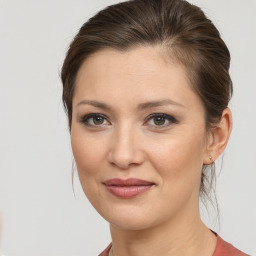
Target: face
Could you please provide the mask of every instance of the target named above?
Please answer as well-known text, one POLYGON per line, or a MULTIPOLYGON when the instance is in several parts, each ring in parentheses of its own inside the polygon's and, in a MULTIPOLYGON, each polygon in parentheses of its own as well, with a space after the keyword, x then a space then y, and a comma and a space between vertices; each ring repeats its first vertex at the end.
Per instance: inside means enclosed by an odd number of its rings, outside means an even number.
POLYGON ((80 68, 77 77, 73 101, 73 113, 71 128, 71 143, 80 181, 83 189, 90 202, 101 215, 113 225, 124 229, 137 230, 152 227, 164 222, 176 220, 182 216, 188 219, 197 212, 202 165, 207 156, 207 135, 204 116, 204 107, 198 96, 192 89, 183 67, 165 59, 165 55, 160 48, 143 46, 122 52, 111 49, 104 49, 89 57, 80 68))

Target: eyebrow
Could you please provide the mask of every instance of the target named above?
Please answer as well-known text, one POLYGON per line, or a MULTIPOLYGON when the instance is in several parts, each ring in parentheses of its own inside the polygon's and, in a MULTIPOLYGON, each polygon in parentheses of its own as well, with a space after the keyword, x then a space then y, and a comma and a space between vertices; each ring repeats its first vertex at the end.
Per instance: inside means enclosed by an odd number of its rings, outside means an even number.
MULTIPOLYGON (((170 105, 174 105, 185 108, 185 106, 180 103, 174 101, 170 99, 162 99, 164 100, 151 101, 139 104, 137 107, 137 109, 141 111, 147 109, 161 106, 170 105)), ((84 104, 89 105, 106 110, 112 110, 112 107, 109 105, 102 102, 97 101, 93 100, 82 100, 75 106, 77 107, 84 104)))
POLYGON ((164 99, 162 100, 152 101, 139 104, 138 106, 138 110, 143 110, 148 108, 152 108, 161 106, 170 105, 175 105, 181 107, 185 107, 185 106, 181 104, 170 99, 164 99))

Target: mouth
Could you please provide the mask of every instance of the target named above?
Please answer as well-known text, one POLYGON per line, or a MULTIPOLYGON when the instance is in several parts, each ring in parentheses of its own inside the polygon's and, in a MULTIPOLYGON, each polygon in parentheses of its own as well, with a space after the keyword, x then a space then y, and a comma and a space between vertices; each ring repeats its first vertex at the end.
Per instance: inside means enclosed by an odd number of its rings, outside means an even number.
POLYGON ((126 199, 135 197, 151 189, 155 184, 155 183, 148 181, 134 178, 126 179, 122 179, 114 178, 116 179, 112 179, 104 181, 103 183, 111 194, 117 197, 126 199))

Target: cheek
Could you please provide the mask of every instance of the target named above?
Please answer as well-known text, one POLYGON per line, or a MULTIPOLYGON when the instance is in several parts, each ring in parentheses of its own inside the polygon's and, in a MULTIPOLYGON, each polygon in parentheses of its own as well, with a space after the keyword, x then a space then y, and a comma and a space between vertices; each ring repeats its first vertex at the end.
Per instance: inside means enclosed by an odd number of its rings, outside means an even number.
POLYGON ((78 128, 76 132, 75 128, 71 135, 71 141, 73 154, 75 159, 78 170, 78 171, 83 170, 84 174, 88 173, 89 175, 94 173, 97 172, 98 168, 95 168, 96 163, 98 167, 100 162, 100 158, 102 155, 102 151, 103 149, 102 144, 97 141, 87 134, 85 136, 84 132, 79 132, 78 128))
POLYGON ((157 171, 160 179, 161 195, 159 202, 160 205, 165 205, 168 201, 167 205, 166 214, 170 213, 173 214, 181 209, 186 205, 192 205, 192 209, 196 205, 199 197, 200 184, 201 180, 201 172, 203 161, 203 140, 199 141, 194 138, 201 138, 203 137, 191 136, 180 136, 177 135, 166 141, 160 145, 155 145, 154 150, 151 155, 151 163, 157 171))
POLYGON ((95 138, 88 133, 85 134, 83 128, 78 127, 74 127, 74 128, 71 134, 71 139, 72 149, 76 164, 79 178, 80 182, 85 194, 91 202, 94 201, 95 197, 99 196, 99 184, 101 184, 102 180, 100 180, 100 172, 104 169, 103 164, 105 156, 103 144, 102 145, 103 141, 95 138))
POLYGON ((86 196, 93 206, 97 209, 97 204, 98 200, 101 196, 100 187, 99 187, 102 181, 100 179, 101 176, 99 175, 103 167, 102 165, 104 156, 102 144, 97 141, 83 132, 78 129, 74 129, 71 135, 71 139, 72 149, 76 164, 79 178, 81 185, 86 196))
POLYGON ((160 177, 161 175, 163 179, 163 183, 166 180, 179 184, 190 183, 191 181, 200 180, 201 175, 201 171, 203 163, 204 149, 205 148, 204 139, 203 133, 182 132, 181 134, 176 133, 167 140, 163 141, 159 144, 155 145, 151 155, 154 156, 152 162, 154 165, 155 169, 159 171, 160 177))

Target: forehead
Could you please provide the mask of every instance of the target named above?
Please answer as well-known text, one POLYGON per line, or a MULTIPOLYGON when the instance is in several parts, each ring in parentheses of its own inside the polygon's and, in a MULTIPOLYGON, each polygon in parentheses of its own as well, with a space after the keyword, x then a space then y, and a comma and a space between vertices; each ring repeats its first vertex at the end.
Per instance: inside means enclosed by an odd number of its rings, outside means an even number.
POLYGON ((159 46, 139 46, 141 47, 131 48, 125 51, 119 51, 114 49, 108 48, 98 51, 90 56, 84 61, 79 69, 76 80, 76 84, 80 84, 89 81, 99 82, 103 78, 109 78, 116 75, 116 79, 126 76, 132 79, 145 79, 156 78, 158 79, 164 75, 164 77, 171 73, 174 78, 186 80, 187 84, 189 82, 185 73, 185 68, 168 58, 167 58, 165 50, 159 46))
POLYGON ((167 57, 165 51, 161 48, 157 46, 142 46, 124 51, 120 51, 112 49, 104 49, 97 52, 86 59, 78 71, 74 96, 74 101, 82 100, 82 98, 92 98, 97 97, 97 99, 116 98, 116 100, 121 97, 123 101, 131 96, 133 101, 136 99, 139 101, 152 100, 169 96, 177 101, 185 102, 191 99, 191 95, 198 100, 191 86, 187 75, 183 66, 178 64, 167 57))

